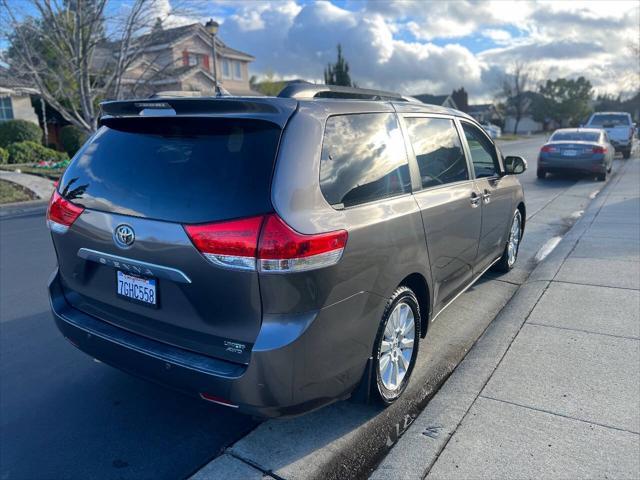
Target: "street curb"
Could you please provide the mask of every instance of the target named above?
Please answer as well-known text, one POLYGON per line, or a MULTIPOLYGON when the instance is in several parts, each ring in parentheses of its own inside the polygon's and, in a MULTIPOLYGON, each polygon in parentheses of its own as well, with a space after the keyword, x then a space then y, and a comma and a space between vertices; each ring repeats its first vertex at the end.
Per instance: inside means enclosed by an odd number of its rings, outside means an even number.
POLYGON ((369 477, 372 480, 395 478, 422 480, 428 473, 493 374, 515 338, 540 299, 603 205, 609 192, 618 182, 626 164, 624 164, 617 174, 588 206, 583 216, 573 225, 553 252, 533 269, 529 277, 477 341, 473 347, 432 399, 429 404, 385 458, 369 477))
POLYGON ((32 200, 30 201, 11 203, 0 205, 0 219, 11 218, 33 215, 42 213, 45 214, 48 203, 48 200, 32 200))
MULTIPOLYGON (((456 416, 463 415, 476 398, 470 385, 477 385, 494 361, 491 356, 475 358, 467 353, 463 358, 451 361, 449 365, 438 365, 428 384, 423 385, 411 398, 404 396, 395 404, 385 410, 372 406, 355 405, 349 402, 339 402, 316 412, 292 419, 269 420, 225 450, 223 454, 194 474, 193 479, 233 478, 239 461, 255 478, 298 479, 362 478, 390 447, 396 444, 381 465, 380 470, 392 460, 397 450, 411 450, 415 456, 412 460, 422 462, 432 454, 433 462, 457 426, 456 416), (473 380, 466 379, 441 403, 436 398, 444 398, 446 385, 454 383, 447 380, 462 370, 463 365, 472 372, 473 380), (418 449, 397 448, 397 442, 406 442, 410 433, 421 442, 418 449), (439 405, 438 415, 419 424, 415 424, 426 412, 430 412, 439 405), (305 439, 307 445, 295 444, 301 437, 301 432, 307 432, 305 439), (425 446, 424 438, 437 439, 430 447, 425 446), (386 448, 381 448, 381 444, 386 438, 386 448)), ((528 279, 500 309, 481 335, 468 349, 472 352, 478 342, 491 342, 492 348, 506 350, 548 285, 550 280, 559 269, 573 247, 567 248, 562 241, 550 255, 534 268, 528 279), (491 332, 499 331, 505 324, 509 327, 506 335, 491 340, 491 332), (531 275, 540 268, 539 278, 532 279, 531 275)), ((403 464, 412 465, 411 458, 401 459, 374 478, 404 478, 411 469, 399 469, 403 464)), ((587 213, 595 202, 601 205, 602 199, 597 197, 586 208, 587 213)), ((585 222, 588 213, 576 221, 574 227, 585 222)), ((565 238, 572 234, 570 229, 565 238)))

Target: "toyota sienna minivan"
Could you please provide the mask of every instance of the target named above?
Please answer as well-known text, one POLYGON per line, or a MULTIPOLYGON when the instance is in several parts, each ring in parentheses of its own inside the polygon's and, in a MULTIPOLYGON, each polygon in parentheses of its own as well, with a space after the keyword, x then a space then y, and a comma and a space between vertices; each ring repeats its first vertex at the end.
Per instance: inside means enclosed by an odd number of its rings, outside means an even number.
POLYGON ((103 103, 99 129, 73 158, 50 201, 47 218, 59 264, 48 286, 53 314, 59 330, 75 347, 114 367, 216 403, 258 416, 296 415, 348 397, 364 385, 382 404, 391 404, 403 393, 409 381, 420 344, 435 318, 490 267, 505 273, 515 265, 526 216, 522 187, 515 176, 527 167, 522 157, 503 157, 481 126, 466 114, 387 92, 293 83, 277 97, 158 98, 103 103))

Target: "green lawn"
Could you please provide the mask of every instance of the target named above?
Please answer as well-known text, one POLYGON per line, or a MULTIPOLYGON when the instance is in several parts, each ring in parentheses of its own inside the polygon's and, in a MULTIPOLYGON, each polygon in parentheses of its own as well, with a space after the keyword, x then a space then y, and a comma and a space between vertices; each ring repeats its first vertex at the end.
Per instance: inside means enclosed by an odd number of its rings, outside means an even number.
POLYGON ((3 204, 37 199, 36 197, 31 191, 19 185, 4 180, 0 180, 0 204, 3 204))

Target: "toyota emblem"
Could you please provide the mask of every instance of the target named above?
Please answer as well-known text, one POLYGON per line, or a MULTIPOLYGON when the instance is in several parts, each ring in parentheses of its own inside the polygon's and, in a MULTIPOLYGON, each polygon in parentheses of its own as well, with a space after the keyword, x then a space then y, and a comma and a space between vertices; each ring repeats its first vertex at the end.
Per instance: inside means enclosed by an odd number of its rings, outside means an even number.
POLYGON ((135 234, 133 229, 130 225, 122 224, 117 226, 114 233, 114 238, 116 245, 122 248, 129 248, 134 243, 135 239, 135 234))

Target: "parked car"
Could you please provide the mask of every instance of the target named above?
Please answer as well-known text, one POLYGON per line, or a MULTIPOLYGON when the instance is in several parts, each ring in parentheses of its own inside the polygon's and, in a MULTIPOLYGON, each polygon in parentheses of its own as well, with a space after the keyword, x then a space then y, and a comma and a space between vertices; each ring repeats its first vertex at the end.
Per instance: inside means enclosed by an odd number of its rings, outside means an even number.
POLYGON ((594 175, 601 181, 606 180, 607 173, 611 171, 615 152, 613 147, 610 143, 606 131, 602 129, 586 128, 567 128, 557 130, 553 133, 546 144, 541 147, 538 159, 537 175, 538 179, 544 179, 547 173, 578 172, 594 175))
POLYGON ((502 135, 502 131, 500 127, 496 125, 492 124, 488 122, 486 122, 482 124, 483 129, 487 132, 492 139, 496 139, 501 137, 502 135))
POLYGON ((592 114, 585 126, 587 128, 601 128, 606 131, 610 141, 616 152, 621 152, 625 159, 630 158, 633 142, 633 138, 635 130, 635 126, 629 113, 623 112, 599 112, 592 114))
POLYGON ((52 197, 47 218, 59 264, 49 286, 53 314, 59 330, 76 347, 112 366, 247 413, 264 416, 297 415, 351 395, 360 384, 385 405, 394 402, 407 387, 420 343, 433 319, 490 267, 505 272, 514 267, 525 226, 526 212, 522 187, 514 175, 524 171, 527 163, 520 157, 504 157, 476 121, 461 112, 423 104, 392 93, 308 84, 292 84, 276 98, 175 98, 104 102, 99 130, 75 156, 52 197))

